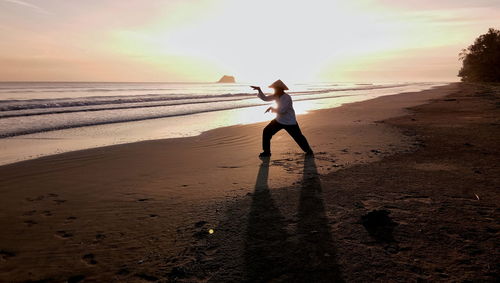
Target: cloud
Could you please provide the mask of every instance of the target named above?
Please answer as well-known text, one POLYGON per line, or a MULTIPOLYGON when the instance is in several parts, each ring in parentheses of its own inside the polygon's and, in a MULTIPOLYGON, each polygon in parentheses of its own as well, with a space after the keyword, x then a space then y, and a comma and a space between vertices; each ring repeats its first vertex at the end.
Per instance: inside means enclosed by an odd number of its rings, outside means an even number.
POLYGON ((392 7, 403 7, 411 9, 426 10, 436 10, 464 8, 500 8, 500 4, 498 0, 473 0, 475 1, 467 0, 441 0, 437 1, 433 0, 407 0, 403 1, 397 0, 369 0, 378 3, 383 4, 392 7))
POLYGON ((11 3, 16 5, 30 8, 44 14, 50 14, 49 12, 42 8, 33 4, 24 1, 18 0, 2 0, 5 2, 11 3))

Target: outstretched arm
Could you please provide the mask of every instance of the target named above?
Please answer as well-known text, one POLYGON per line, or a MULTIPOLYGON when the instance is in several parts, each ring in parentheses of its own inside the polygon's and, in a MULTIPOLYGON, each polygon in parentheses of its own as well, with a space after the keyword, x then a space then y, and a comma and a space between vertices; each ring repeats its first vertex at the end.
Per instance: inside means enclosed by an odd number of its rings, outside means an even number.
POLYGON ((262 91, 260 87, 256 86, 251 86, 253 89, 258 91, 258 96, 261 100, 266 101, 271 101, 275 100, 275 96, 273 95, 266 96, 262 91))

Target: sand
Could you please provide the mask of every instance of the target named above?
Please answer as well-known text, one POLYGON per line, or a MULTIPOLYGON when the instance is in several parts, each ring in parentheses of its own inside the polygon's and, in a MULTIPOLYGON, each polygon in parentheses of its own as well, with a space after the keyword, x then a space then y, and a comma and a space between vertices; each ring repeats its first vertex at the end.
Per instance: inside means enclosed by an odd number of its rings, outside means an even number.
POLYGON ((316 153, 315 159, 306 159, 284 131, 273 138, 273 156, 266 162, 255 157, 260 151, 260 134, 265 123, 229 127, 208 131, 197 137, 143 142, 67 153, 0 167, 0 226, 0 281, 17 282, 42 280, 58 282, 98 281, 109 282, 179 281, 184 282, 277 281, 380 281, 493 279, 498 273, 498 197, 499 177, 498 92, 471 85, 453 84, 427 91, 383 97, 299 116, 298 121, 316 153), (385 225, 365 228, 361 217, 374 210, 389 211, 385 225))

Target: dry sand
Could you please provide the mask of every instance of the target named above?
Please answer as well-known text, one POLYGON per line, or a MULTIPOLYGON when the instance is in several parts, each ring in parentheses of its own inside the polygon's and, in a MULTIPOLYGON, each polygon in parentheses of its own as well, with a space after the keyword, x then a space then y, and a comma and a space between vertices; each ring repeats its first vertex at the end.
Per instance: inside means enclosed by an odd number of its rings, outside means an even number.
POLYGON ((299 117, 300 126, 317 153, 315 159, 306 159, 284 131, 273 138, 273 158, 262 161, 255 156, 260 152, 260 134, 264 123, 215 129, 196 137, 144 142, 62 154, 0 167, 0 281, 109 282, 179 281, 184 282, 279 281, 374 281, 459 280, 472 279, 493 280, 498 273, 498 237, 499 139, 498 90, 463 84, 453 84, 424 92, 401 94, 314 112, 299 117), (362 222, 362 216, 375 209, 390 212, 382 226, 370 226, 371 221, 362 222), (432 98, 434 102, 420 107, 432 98))

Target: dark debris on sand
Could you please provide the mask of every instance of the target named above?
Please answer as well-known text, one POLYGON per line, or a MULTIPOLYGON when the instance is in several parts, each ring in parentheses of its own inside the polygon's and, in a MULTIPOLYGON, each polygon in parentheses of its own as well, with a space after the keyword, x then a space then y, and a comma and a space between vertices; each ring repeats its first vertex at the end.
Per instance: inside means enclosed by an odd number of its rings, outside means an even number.
POLYGON ((370 235, 380 242, 391 242, 395 241, 392 234, 394 227, 398 225, 389 217, 390 211, 386 210, 373 210, 366 214, 361 217, 361 222, 370 235))

